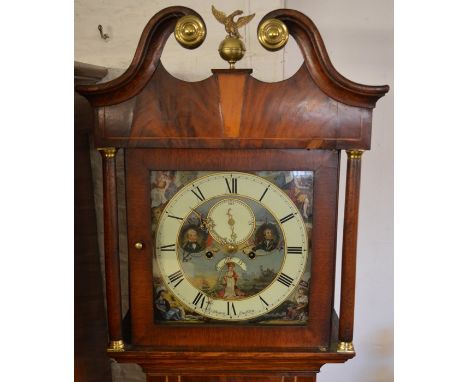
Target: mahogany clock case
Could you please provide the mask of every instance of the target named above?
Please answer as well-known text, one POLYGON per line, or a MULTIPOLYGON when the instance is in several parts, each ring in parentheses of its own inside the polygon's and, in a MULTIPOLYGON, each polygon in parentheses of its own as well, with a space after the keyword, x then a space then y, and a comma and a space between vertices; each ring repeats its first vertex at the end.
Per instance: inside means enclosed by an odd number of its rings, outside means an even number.
POLYGON ((279 9, 269 13, 261 20, 278 19, 284 22, 302 52, 304 64, 292 78, 276 83, 264 83, 251 77, 251 69, 214 70, 210 78, 197 82, 185 82, 174 78, 164 69, 160 60, 165 44, 182 16, 199 16, 195 11, 184 7, 168 7, 153 16, 143 31, 132 63, 123 75, 107 83, 77 86, 76 90, 90 102, 95 114, 93 137, 95 147, 100 148, 103 166, 104 251, 106 266, 106 293, 108 317, 109 354, 120 362, 137 362, 149 376, 159 376, 167 381, 182 375, 204 375, 237 375, 241 373, 315 379, 315 375, 325 363, 344 362, 355 355, 353 346, 354 302, 361 154, 371 145, 372 111, 377 101, 388 92, 389 86, 367 86, 350 81, 337 72, 330 60, 318 29, 306 15, 290 9, 279 9), (153 312, 153 246, 151 202, 151 171, 228 171, 239 172, 274 171, 313 171, 312 234, 308 238, 311 255, 307 323, 302 326, 269 326, 234 324, 173 325, 155 322, 153 312), (129 252, 130 338, 124 340, 122 325, 119 260, 115 160, 116 150, 124 151, 126 163, 127 232, 129 252), (347 162, 339 321, 333 310, 337 227, 340 150, 347 150, 347 162), (142 242, 141 250, 134 246, 142 242))
POLYGON ((166 348, 224 350, 258 348, 259 343, 265 349, 307 349, 329 347, 330 341, 334 291, 339 163, 339 152, 334 150, 278 149, 244 150, 204 149, 126 149, 126 182, 130 280, 131 341, 133 345, 166 348), (314 171, 312 218, 312 235, 308 238, 311 257, 308 322, 302 327, 283 326, 279 327, 250 326, 239 324, 224 324, 185 326, 154 323, 153 303, 152 246, 150 180, 150 172, 157 170, 239 171, 243 172, 266 171, 314 171), (143 247, 140 251, 134 247, 135 242, 143 242, 143 247))

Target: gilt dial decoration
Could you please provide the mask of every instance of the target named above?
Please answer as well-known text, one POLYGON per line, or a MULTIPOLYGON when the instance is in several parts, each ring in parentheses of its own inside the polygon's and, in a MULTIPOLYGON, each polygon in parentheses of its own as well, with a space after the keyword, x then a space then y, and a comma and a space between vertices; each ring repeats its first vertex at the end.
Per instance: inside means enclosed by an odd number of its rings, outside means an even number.
POLYGON ((213 238, 220 243, 227 244, 234 246, 238 245, 248 240, 253 234, 255 227, 255 216, 248 204, 237 198, 230 197, 222 199, 211 208, 208 214, 209 221, 213 222, 209 231, 213 238))
POLYGON ((310 253, 308 243, 308 231, 311 227, 312 172, 261 172, 254 174, 238 172, 221 172, 207 173, 183 172, 159 172, 152 175, 152 193, 154 248, 153 275, 154 279, 154 315, 156 321, 231 322, 290 323, 305 323, 307 318, 310 253))

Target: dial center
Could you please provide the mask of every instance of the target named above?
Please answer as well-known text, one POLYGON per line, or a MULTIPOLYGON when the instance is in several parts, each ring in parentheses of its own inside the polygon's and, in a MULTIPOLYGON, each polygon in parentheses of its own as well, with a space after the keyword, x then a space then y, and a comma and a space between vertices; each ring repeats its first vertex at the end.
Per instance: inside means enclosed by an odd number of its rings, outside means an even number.
POLYGON ((246 203, 239 199, 233 198, 225 198, 216 203, 209 211, 208 216, 214 223, 210 229, 210 233, 214 239, 221 243, 231 245, 233 247, 248 240, 255 230, 255 216, 251 208, 246 203))

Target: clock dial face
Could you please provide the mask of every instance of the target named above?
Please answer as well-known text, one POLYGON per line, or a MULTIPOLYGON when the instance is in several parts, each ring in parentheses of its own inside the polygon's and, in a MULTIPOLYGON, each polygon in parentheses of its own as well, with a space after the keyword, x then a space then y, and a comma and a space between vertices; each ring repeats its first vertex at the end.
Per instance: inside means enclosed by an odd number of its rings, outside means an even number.
POLYGON ((270 174, 262 177, 255 174, 235 172, 196 173, 190 172, 161 172, 153 174, 152 183, 153 228, 155 236, 153 269, 155 292, 154 305, 156 321, 231 322, 243 321, 259 322, 306 323, 307 314, 310 255, 308 242, 311 214, 312 171, 296 178, 278 180, 270 174))

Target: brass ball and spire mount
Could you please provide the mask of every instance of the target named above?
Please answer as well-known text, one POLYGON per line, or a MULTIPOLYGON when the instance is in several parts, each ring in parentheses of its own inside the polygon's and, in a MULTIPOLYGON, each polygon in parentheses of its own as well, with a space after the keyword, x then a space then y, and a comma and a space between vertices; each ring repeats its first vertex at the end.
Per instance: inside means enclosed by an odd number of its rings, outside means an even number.
POLYGON ((212 6, 212 12, 214 16, 219 22, 225 26, 225 29, 228 34, 220 44, 218 50, 222 59, 229 62, 230 66, 230 69, 233 69, 236 62, 243 58, 246 50, 245 46, 241 39, 238 29, 250 22, 256 14, 240 17, 235 22, 233 18, 244 13, 239 9, 228 15, 212 6))
MULTIPOLYGON (((243 11, 237 10, 228 15, 212 6, 212 12, 214 16, 220 23, 224 25, 227 35, 220 44, 218 50, 221 58, 230 63, 230 69, 235 69, 235 63, 243 58, 246 50, 245 46, 241 39, 242 37, 239 33, 239 28, 245 26, 254 18, 255 14, 239 17, 235 21, 234 18, 243 14, 243 11)), ((206 27, 202 19, 195 15, 187 15, 180 18, 175 27, 174 34, 177 41, 185 48, 190 49, 194 49, 202 44, 206 36, 206 27)), ((287 26, 280 20, 276 19, 267 19, 260 24, 257 31, 258 39, 262 46, 269 51, 276 51, 284 47, 288 40, 289 34, 287 26)))

